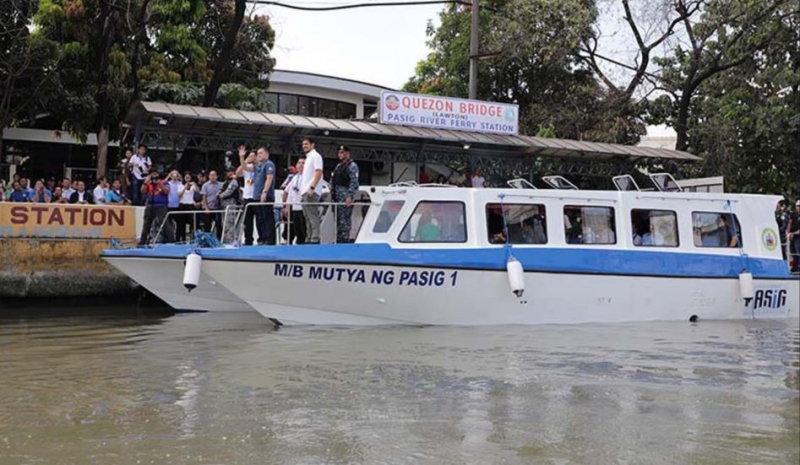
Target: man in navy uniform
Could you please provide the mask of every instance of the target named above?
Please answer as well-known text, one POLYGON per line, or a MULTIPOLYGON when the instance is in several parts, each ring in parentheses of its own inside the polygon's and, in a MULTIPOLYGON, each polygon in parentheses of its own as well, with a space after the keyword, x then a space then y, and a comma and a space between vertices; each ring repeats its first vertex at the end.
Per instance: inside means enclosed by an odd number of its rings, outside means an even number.
POLYGON ((337 203, 344 203, 346 206, 337 205, 337 243, 345 243, 350 242, 350 237, 353 202, 358 191, 359 185, 359 170, 357 165, 350 157, 350 151, 349 147, 343 145, 338 148, 338 157, 340 162, 333 171, 331 185, 334 195, 334 201, 337 203))

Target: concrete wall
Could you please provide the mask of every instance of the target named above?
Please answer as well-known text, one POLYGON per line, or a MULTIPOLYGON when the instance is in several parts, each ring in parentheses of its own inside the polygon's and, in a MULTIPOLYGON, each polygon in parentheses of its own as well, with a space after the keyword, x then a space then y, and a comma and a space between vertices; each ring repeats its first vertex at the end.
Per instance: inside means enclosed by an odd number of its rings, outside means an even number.
POLYGON ((107 240, 46 240, 5 238, 0 241, 0 301, 5 297, 73 297, 106 296, 132 294, 136 291, 136 286, 128 277, 113 268, 100 258, 100 251, 111 246, 107 240))
MULTIPOLYGON (((109 239, 47 239, 0 237, 0 298, 43 297, 95 297, 134 294, 139 286, 100 258, 101 251, 111 247, 109 239)), ((143 222, 144 207, 134 207, 135 229, 137 237, 141 230, 143 222)))

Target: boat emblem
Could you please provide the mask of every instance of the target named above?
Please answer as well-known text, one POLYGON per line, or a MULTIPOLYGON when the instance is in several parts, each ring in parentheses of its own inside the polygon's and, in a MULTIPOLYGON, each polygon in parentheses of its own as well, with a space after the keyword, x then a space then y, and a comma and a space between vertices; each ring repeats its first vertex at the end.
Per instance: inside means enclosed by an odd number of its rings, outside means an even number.
POLYGON ((767 227, 762 230, 761 238, 762 244, 766 249, 771 251, 776 249, 778 245, 778 237, 776 232, 771 228, 767 227))

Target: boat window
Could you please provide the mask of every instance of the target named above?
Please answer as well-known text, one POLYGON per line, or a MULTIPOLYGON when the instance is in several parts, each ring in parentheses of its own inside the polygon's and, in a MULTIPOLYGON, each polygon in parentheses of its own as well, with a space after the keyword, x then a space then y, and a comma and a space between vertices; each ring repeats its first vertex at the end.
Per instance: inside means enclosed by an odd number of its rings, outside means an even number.
POLYGON ((564 224, 567 244, 616 244, 615 223, 615 215, 613 207, 580 206, 568 205, 564 207, 564 224))
POLYGON ((423 201, 418 203, 413 213, 406 224, 398 240, 402 242, 447 243, 456 243, 467 242, 464 202, 446 201, 423 201))
POLYGON ((364 220, 372 206, 369 193, 359 190, 356 194, 353 200, 353 205, 354 207, 352 211, 351 222, 351 239, 357 238, 364 224, 364 220))
POLYGON ((375 234, 388 232, 402 208, 405 202, 402 200, 390 200, 384 202, 382 206, 372 231, 375 234))
POLYGON ((545 206, 541 204, 510 204, 490 203, 486 205, 486 212, 488 239, 490 243, 499 244, 508 242, 512 244, 547 244, 545 206))
POLYGON ((693 242, 696 247, 742 247, 741 232, 741 227, 735 215, 728 213, 700 212, 692 212, 693 238, 693 242))
POLYGON ((631 214, 632 234, 633 246, 678 247, 679 243, 678 238, 677 215, 674 211, 662 210, 632 209, 631 214))

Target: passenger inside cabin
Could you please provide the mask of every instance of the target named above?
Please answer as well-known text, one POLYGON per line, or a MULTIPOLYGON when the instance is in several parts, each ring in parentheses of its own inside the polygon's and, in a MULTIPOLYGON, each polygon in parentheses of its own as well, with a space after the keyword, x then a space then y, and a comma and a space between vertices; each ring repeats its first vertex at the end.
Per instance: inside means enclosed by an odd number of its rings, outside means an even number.
POLYGON ((584 243, 591 244, 614 244, 616 241, 615 234, 608 226, 607 222, 603 220, 594 221, 590 227, 588 224, 584 231, 584 243))
POLYGON ((501 244, 507 242, 507 230, 505 227, 502 209, 501 205, 496 205, 487 207, 487 221, 489 237, 489 242, 495 244, 501 244))
POLYGON ((565 207, 564 212, 564 224, 567 243, 572 244, 580 244, 582 241, 582 231, 580 213, 580 209, 565 207))
POLYGON ((440 240, 441 234, 441 228, 436 224, 434 224, 434 220, 431 211, 425 211, 420 217, 416 233, 416 238, 418 242, 435 242, 440 240))
POLYGON ((739 234, 729 222, 725 215, 720 215, 717 223, 720 236, 720 243, 729 247, 739 247, 739 234))
POLYGON ((640 214, 634 218, 633 231, 633 244, 637 246, 649 246, 653 245, 651 230, 651 224, 648 218, 640 214))

